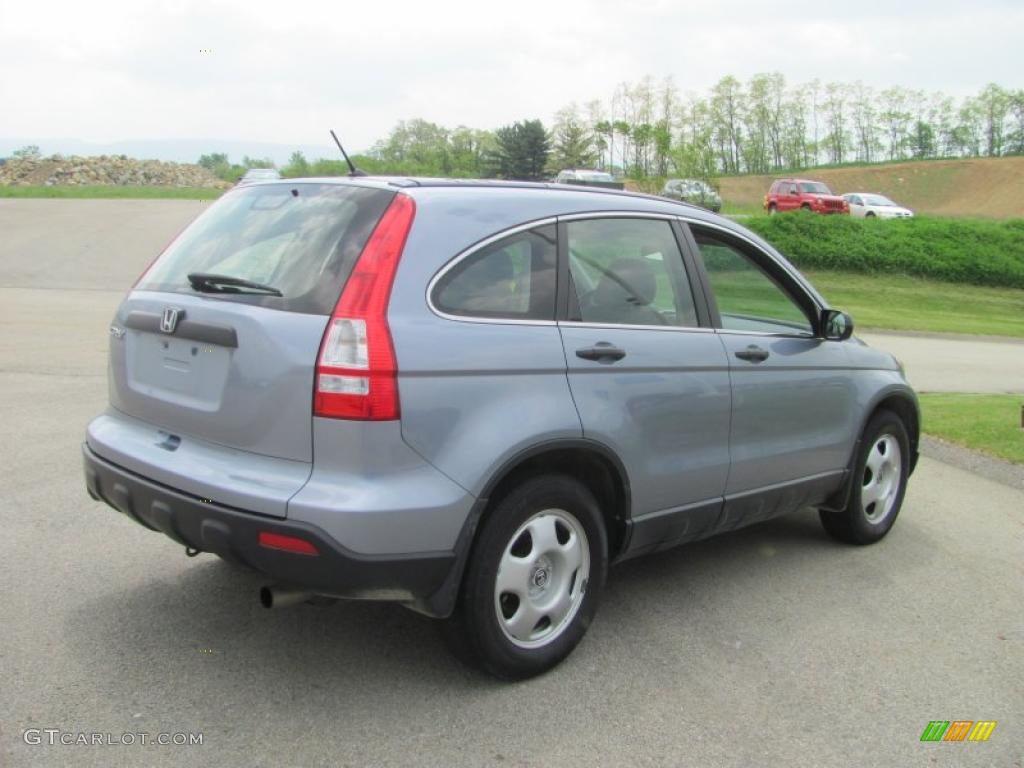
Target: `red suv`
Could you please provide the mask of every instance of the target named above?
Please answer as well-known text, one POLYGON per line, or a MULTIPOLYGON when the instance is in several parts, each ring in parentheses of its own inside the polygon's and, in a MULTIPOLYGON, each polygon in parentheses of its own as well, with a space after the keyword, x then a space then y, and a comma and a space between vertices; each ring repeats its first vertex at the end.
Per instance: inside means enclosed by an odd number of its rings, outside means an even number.
POLYGON ((764 207, 769 214, 803 209, 823 214, 849 214, 849 205, 844 199, 836 195, 822 182, 800 179, 781 179, 774 182, 764 200, 764 207))

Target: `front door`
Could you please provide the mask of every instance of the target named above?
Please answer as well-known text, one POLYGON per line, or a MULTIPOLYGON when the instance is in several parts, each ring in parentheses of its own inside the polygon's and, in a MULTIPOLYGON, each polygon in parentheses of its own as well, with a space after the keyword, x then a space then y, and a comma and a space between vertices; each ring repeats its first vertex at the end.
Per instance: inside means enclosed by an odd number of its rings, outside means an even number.
POLYGON ((820 501, 841 482, 856 431, 856 389, 852 386, 844 343, 826 340, 816 335, 815 303, 772 258, 749 243, 713 229, 690 226, 705 270, 715 312, 719 337, 727 354, 732 384, 733 401, 730 437, 731 467, 726 489, 726 508, 721 527, 726 529, 820 501))

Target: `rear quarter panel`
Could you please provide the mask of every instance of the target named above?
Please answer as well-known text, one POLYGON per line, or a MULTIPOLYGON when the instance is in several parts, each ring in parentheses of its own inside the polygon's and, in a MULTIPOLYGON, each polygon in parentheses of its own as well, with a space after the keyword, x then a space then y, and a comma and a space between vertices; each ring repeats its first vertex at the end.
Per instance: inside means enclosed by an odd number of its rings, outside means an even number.
POLYGON ((474 495, 479 495, 496 470, 519 452, 549 440, 582 437, 582 429, 568 386, 565 359, 558 330, 553 322, 517 323, 447 319, 436 314, 427 305, 427 285, 440 268, 472 244, 518 224, 550 218, 558 194, 510 189, 489 190, 429 189, 416 196, 417 214, 395 281, 388 315, 398 364, 403 439, 414 450, 474 495))

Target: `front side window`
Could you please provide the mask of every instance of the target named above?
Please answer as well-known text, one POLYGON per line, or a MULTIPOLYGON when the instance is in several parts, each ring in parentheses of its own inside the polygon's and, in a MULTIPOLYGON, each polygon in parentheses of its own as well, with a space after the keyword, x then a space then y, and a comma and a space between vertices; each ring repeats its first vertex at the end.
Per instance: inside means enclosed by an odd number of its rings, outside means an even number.
POLYGON ((555 309, 556 228, 553 224, 511 235, 485 247, 461 261, 440 280, 433 293, 433 304, 441 311, 453 315, 524 320, 553 320, 555 309))
POLYGON ((568 253, 571 283, 570 318, 584 322, 625 325, 694 327, 698 324, 693 297, 679 248, 670 224, 662 220, 610 218, 573 221, 567 224, 568 253))
POLYGON ((739 248, 711 234, 694 228, 693 232, 720 313, 722 329, 730 330, 795 335, 813 335, 813 327, 806 313, 782 286, 739 248))

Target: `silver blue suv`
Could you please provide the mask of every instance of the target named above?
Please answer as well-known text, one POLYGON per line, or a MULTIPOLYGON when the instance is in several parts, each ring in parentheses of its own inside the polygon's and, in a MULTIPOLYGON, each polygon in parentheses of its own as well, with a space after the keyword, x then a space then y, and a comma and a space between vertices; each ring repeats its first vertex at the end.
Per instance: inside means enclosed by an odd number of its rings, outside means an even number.
POLYGON ((109 408, 89 425, 83 450, 88 493, 194 553, 206 552, 250 566, 268 579, 260 598, 269 608, 319 597, 391 600, 442 620, 455 649, 494 675, 513 680, 543 672, 570 654, 594 618, 609 564, 815 506, 829 535, 862 545, 883 538, 897 517, 917 454, 919 414, 915 396, 895 358, 851 338, 852 320, 828 304, 782 256, 742 227, 696 207, 651 197, 560 185, 355 178, 290 180, 236 188, 208 209, 163 252, 126 296, 110 325, 109 408))

